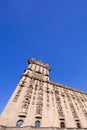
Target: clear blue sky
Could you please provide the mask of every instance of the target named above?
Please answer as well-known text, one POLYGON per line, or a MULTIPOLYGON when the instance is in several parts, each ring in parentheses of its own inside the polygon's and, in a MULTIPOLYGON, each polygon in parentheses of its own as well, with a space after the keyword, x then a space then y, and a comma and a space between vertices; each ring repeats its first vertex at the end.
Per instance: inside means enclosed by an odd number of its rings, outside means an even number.
POLYGON ((51 67, 52 69, 50 73, 51 79, 53 81, 58 82, 65 85, 87 92, 87 0, 1 0, 0 3, 0 113, 10 97, 20 79, 20 77, 23 73, 24 69, 27 67, 27 59, 30 58, 34 57, 35 59, 44 61, 44 63, 48 63, 51 67))

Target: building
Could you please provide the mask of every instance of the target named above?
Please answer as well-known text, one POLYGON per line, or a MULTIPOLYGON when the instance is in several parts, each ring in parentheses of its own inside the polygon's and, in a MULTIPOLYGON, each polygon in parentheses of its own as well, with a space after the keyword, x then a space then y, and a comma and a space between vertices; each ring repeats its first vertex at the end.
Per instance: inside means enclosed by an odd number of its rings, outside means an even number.
POLYGON ((87 94, 86 94, 81 91, 62 85, 61 84, 50 81, 49 71, 51 69, 49 65, 45 64, 41 61, 37 61, 33 58, 28 60, 29 65, 24 72, 15 90, 6 106, 1 115, 0 120, 0 126, 1 130, 8 130, 14 128, 14 130, 19 129, 19 128, 27 130, 30 128, 31 130, 37 128, 41 129, 42 127, 44 130, 48 129, 49 130, 56 128, 54 129, 74 129, 74 130, 78 128, 81 129, 86 129, 87 127, 87 94))

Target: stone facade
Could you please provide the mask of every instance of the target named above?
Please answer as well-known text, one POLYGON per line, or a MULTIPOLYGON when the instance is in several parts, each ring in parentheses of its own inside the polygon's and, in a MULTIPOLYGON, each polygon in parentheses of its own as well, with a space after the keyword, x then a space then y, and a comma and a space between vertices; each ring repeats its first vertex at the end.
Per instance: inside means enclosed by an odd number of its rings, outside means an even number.
POLYGON ((14 130, 18 129, 23 129, 27 130, 28 128, 33 129, 37 128, 35 127, 40 127, 39 129, 66 129, 86 129, 87 127, 87 94, 86 94, 81 91, 70 88, 61 84, 50 81, 49 71, 51 69, 49 65, 45 64, 41 61, 37 61, 33 58, 28 60, 29 65, 27 69, 25 70, 23 75, 22 75, 20 80, 13 94, 10 99, 1 115, 0 120, 0 122, 1 130, 15 129, 14 130))

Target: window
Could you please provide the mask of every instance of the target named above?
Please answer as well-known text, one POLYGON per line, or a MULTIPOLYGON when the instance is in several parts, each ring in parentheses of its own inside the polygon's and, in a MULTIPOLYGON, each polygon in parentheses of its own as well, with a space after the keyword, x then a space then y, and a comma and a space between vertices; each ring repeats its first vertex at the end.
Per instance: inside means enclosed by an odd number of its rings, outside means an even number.
POLYGON ((28 87, 33 89, 33 86, 31 85, 28 87))
POLYGON ((38 128, 40 127, 40 121, 36 121, 35 123, 35 127, 38 128))
POLYGON ((23 120, 18 120, 16 124, 16 127, 22 127, 22 126, 24 122, 23 120))
POLYGON ((22 108, 28 108, 27 104, 25 103, 23 103, 22 106, 22 108))
POLYGON ((77 128, 81 128, 81 127, 80 123, 77 123, 77 128))
POLYGON ((37 105, 36 112, 36 114, 41 114, 41 109, 42 109, 41 105, 37 105))
POLYGON ((44 96, 42 95, 44 94, 40 91, 39 90, 38 95, 44 96))
POLYGON ((26 112, 27 109, 26 108, 22 108, 22 112, 26 112))
POLYGON ((63 122, 61 122, 60 125, 61 128, 64 128, 65 127, 65 123, 63 122))

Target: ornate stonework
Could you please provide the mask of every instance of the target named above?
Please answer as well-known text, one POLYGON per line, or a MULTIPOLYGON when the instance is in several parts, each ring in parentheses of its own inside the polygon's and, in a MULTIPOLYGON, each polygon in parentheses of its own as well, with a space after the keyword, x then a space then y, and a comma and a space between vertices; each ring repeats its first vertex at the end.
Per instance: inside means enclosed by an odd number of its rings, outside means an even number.
POLYGON ((45 129, 53 129, 51 128, 60 129, 78 129, 76 128, 82 129, 86 129, 87 127, 87 94, 86 94, 81 91, 70 88, 61 84, 50 81, 49 71, 51 69, 49 65, 45 64, 41 61, 37 61, 33 58, 28 60, 29 65, 24 72, 14 92, 0 117, 0 123, 1 129, 9 129, 13 127, 15 129, 19 129, 19 127, 23 127, 22 128, 27 130, 28 128, 33 129, 36 127, 39 127, 45 129))

